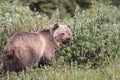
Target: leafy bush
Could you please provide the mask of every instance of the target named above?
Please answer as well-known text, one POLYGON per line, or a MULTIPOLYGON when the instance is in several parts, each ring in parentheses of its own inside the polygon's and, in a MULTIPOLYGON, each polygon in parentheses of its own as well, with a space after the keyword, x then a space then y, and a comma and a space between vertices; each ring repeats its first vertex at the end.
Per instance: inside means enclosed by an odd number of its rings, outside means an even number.
POLYGON ((96 67, 96 66, 108 63, 109 61, 115 59, 118 55, 119 57, 120 45, 120 32, 119 34, 120 26, 120 11, 118 8, 111 6, 106 6, 102 4, 96 4, 96 6, 93 10, 89 10, 81 11, 82 10, 78 7, 76 8, 75 13, 73 18, 69 19, 65 18, 66 19, 61 19, 61 16, 58 8, 51 18, 49 18, 45 15, 40 15, 39 13, 35 13, 31 12, 27 6, 22 6, 21 3, 16 2, 11 2, 3 1, 0 5, 0 42, 0 53, 2 53, 2 50, 4 47, 8 38, 16 32, 27 31, 31 32, 32 31, 37 31, 37 30, 46 26, 51 27, 49 26, 55 24, 53 23, 71 24, 72 28, 72 39, 70 43, 66 47, 65 45, 62 49, 58 50, 58 61, 59 63, 62 61, 66 63, 67 62, 71 62, 79 64, 85 64, 96 67))
POLYGON ((119 51, 120 53, 120 9, 117 8, 113 6, 106 6, 100 3, 95 5, 96 7, 91 10, 87 10, 83 11, 78 7, 76 8, 75 13, 73 18, 69 19, 66 18, 64 19, 61 18, 61 15, 58 9, 54 12, 52 17, 48 18, 46 15, 42 15, 38 13, 35 13, 31 12, 27 6, 22 6, 22 3, 16 1, 10 2, 8 2, 12 0, 1 0, 0 3, 0 53, 2 53, 3 48, 6 44, 7 39, 12 35, 17 32, 26 31, 33 32, 31 31, 36 31, 46 26, 50 27, 52 25, 56 23, 69 24, 71 24, 72 28, 72 38, 70 43, 59 50, 58 49, 57 56, 57 64, 65 63, 65 65, 59 65, 52 67, 45 67, 40 69, 38 68, 33 69, 29 69, 25 72, 21 72, 20 71, 19 76, 15 73, 14 73, 10 75, 9 74, 4 77, 1 75, 2 73, 2 65, 1 61, 2 58, 0 58, 0 80, 19 80, 23 79, 28 80, 26 79, 37 80, 41 80, 39 79, 48 80, 74 80, 72 79, 79 80, 79 79, 84 80, 88 79, 91 80, 110 80, 119 79, 120 70, 119 69, 119 63, 117 67, 115 62, 114 65, 102 68, 98 68, 94 70, 93 69, 89 69, 84 66, 85 65, 89 65, 86 67, 95 67, 106 64, 120 56, 119 51), (74 66, 68 66, 67 63, 71 63, 79 64, 74 66), (77 66, 82 63, 85 68, 81 68, 77 66))
POLYGON ((39 13, 34 13, 31 11, 30 11, 28 6, 22 6, 22 3, 21 3, 17 1, 12 2, 6 1, 2 1, 4 2, 0 3, 0 37, 1 35, 0 39, 1 43, 0 41, 0 50, 1 52, 6 43, 7 39, 8 38, 16 32, 27 31, 36 31, 41 28, 47 25, 48 25, 49 22, 47 22, 47 16, 38 14, 39 13))
POLYGON ((119 56, 120 48, 120 31, 119 33, 120 27, 120 9, 119 11, 116 7, 110 6, 106 6, 102 4, 98 4, 94 10, 94 15, 90 15, 91 13, 91 11, 90 10, 84 11, 83 10, 81 14, 79 10, 79 7, 77 7, 73 21, 71 21, 73 25, 71 26, 75 27, 73 29, 73 35, 71 43, 66 47, 59 51, 58 51, 62 59, 64 59, 64 61, 72 63, 83 64, 88 65, 92 67, 96 67, 102 65, 108 64, 111 61, 115 59, 119 56))

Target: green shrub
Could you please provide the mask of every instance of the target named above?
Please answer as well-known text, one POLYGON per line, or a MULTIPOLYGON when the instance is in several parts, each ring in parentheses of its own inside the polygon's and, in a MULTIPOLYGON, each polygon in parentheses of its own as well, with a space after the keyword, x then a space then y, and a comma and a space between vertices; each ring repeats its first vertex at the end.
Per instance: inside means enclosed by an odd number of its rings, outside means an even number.
POLYGON ((50 19, 46 15, 42 15, 38 13, 33 13, 32 10, 31 12, 27 6, 22 6, 22 4, 18 2, 12 2, 2 1, 4 2, 0 3, 0 37, 0 53, 2 53, 2 51, 5 45, 8 38, 16 32, 27 31, 31 32, 32 31, 36 31, 46 26, 50 27, 50 25, 52 25, 56 23, 69 24, 71 24, 72 28, 72 39, 70 43, 66 47, 65 45, 62 49, 58 50, 58 63, 63 62, 68 63, 66 62, 88 65, 95 67, 101 65, 108 63, 109 63, 109 61, 114 59, 119 56, 120 46, 120 32, 119 34, 120 26, 120 10, 117 8, 113 6, 106 6, 102 4, 96 4, 96 6, 93 11, 89 10, 90 9, 82 11, 81 11, 79 7, 76 8, 75 13, 73 18, 69 19, 66 18, 64 19, 61 18, 61 15, 58 9, 56 11, 50 19))
POLYGON ((11 2, 11 3, 8 1, 2 1, 4 2, 0 3, 0 37, 1 35, 0 39, 1 43, 0 41, 0 51, 2 51, 2 50, 5 45, 8 38, 12 35, 17 32, 26 31, 30 31, 28 32, 35 31, 36 31, 45 26, 49 24, 47 17, 48 16, 44 16, 37 13, 33 13, 32 10, 31 12, 28 6, 22 6, 22 3, 21 3, 17 1, 11 2))
POLYGON ((90 10, 82 11, 82 13, 79 12, 79 7, 77 7, 74 18, 72 22, 73 30, 73 34, 71 43, 63 48, 62 51, 58 51, 60 55, 64 61, 69 62, 80 64, 88 65, 92 67, 96 67, 98 66, 107 64, 118 57, 120 55, 118 55, 120 51, 120 32, 119 34, 120 26, 120 22, 118 18, 120 18, 120 10, 115 7, 111 6, 107 6, 100 4, 98 4, 95 9, 94 11, 95 11, 93 16, 89 15, 91 14, 91 11, 90 10))
POLYGON ((98 66, 107 64, 120 56, 119 51, 120 53, 120 10, 117 8, 113 6, 106 6, 100 3, 95 5, 96 7, 92 11, 88 9, 89 10, 80 11, 82 10, 78 7, 76 8, 75 13, 73 18, 69 19, 66 18, 64 19, 61 18, 61 15, 58 9, 54 12, 50 19, 46 15, 42 15, 38 13, 35 13, 31 12, 27 6, 22 6, 22 4, 16 1, 10 2, 3 0, 1 0, 0 4, 0 79, 3 80, 19 80, 23 79, 40 80, 40 79, 47 80, 73 80, 73 79, 77 80, 81 79, 82 80, 90 79, 91 80, 105 80, 112 79, 110 80, 119 79, 119 73, 120 73, 119 69, 120 68, 115 65, 101 69, 100 68, 93 70, 94 69, 79 68, 78 65, 81 64, 85 67, 84 65, 87 65, 87 67, 96 67, 98 66), (16 73, 14 73, 11 75, 6 75, 4 78, 1 74, 2 74, 2 70, 1 55, 3 49, 6 44, 8 38, 12 35, 17 32, 26 31, 30 32, 35 31, 42 28, 46 26, 51 27, 51 25, 55 24, 56 23, 67 24, 71 24, 72 28, 72 38, 70 43, 59 50, 58 51, 56 55, 58 56, 57 59, 57 64, 61 64, 53 67, 46 67, 42 69, 37 68, 33 69, 28 69, 27 72, 20 72, 18 77, 16 73), (78 64, 75 66, 68 66, 67 63, 73 64, 71 65, 78 64), (65 65, 62 64, 65 63, 65 65))

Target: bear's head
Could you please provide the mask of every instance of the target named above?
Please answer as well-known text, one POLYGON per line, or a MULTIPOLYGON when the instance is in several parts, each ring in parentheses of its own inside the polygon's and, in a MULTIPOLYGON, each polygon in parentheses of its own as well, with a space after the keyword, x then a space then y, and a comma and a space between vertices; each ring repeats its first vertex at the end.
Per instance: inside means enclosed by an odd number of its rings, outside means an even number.
POLYGON ((55 24, 53 28, 52 27, 52 32, 53 38, 57 46, 62 46, 60 45, 66 44, 70 41, 71 35, 71 26, 69 25, 63 25, 55 24))

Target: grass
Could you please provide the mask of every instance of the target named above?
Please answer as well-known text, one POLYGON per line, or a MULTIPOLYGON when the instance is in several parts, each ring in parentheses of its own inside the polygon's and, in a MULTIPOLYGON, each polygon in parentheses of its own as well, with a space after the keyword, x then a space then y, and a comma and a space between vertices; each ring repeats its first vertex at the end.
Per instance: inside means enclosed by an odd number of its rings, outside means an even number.
POLYGON ((119 77, 120 71, 119 67, 120 69, 120 67, 114 66, 109 66, 102 68, 92 69, 84 68, 80 68, 76 66, 68 66, 65 65, 61 66, 57 66, 56 68, 50 67, 45 67, 42 69, 37 68, 35 69, 28 69, 27 72, 20 72, 18 77, 18 75, 14 73, 10 75, 6 75, 5 77, 1 77, 0 79, 3 80, 119 80, 120 76, 119 77))

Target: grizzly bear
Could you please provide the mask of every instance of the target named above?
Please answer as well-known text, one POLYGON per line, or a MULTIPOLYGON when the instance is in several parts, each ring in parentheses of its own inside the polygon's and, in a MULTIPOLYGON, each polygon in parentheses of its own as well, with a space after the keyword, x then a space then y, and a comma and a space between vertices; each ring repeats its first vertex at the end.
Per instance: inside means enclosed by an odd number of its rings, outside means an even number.
POLYGON ((49 65, 49 64, 51 60, 55 55, 56 49, 60 47, 64 44, 68 43, 70 41, 71 31, 70 25, 62 25, 56 24, 50 29, 46 29, 35 32, 20 32, 13 35, 8 41, 4 49, 3 54, 3 73, 6 74, 6 72, 11 72, 13 71, 18 72, 24 70, 26 70, 27 67, 33 67, 35 63, 38 63, 39 67, 42 63, 42 65, 47 64, 45 65, 49 65))

